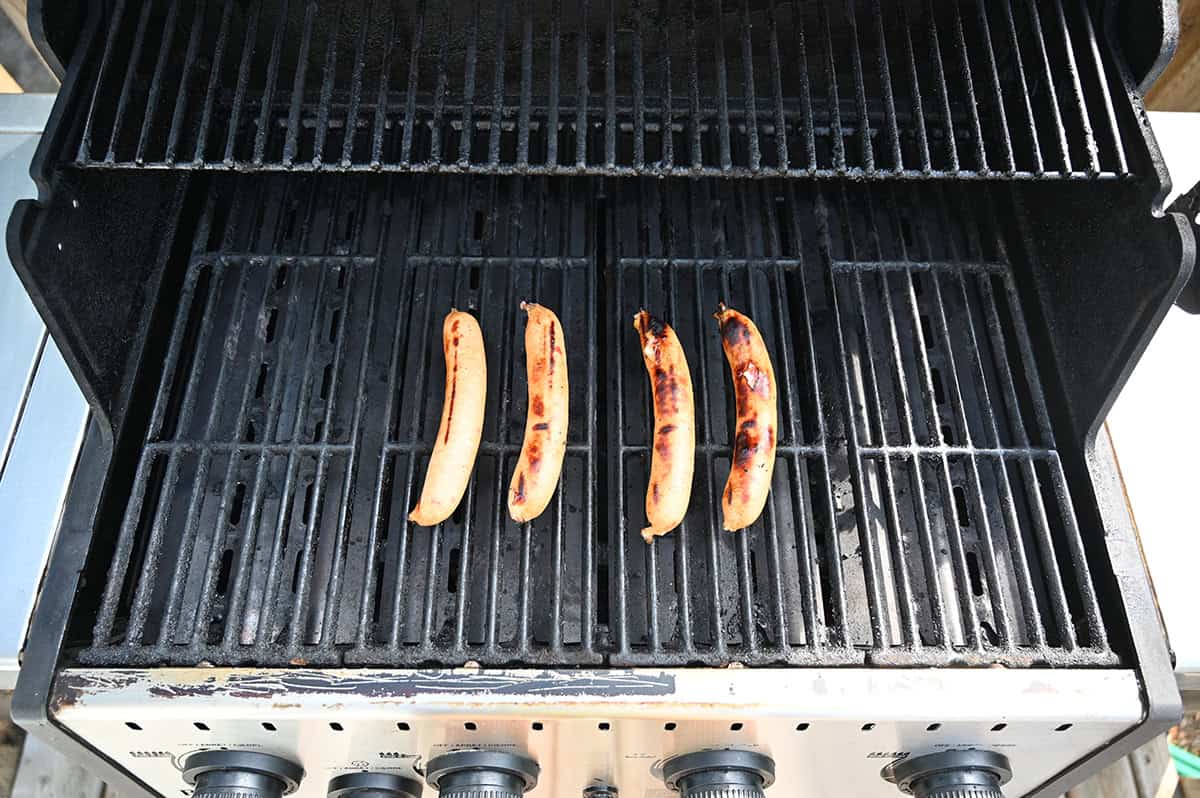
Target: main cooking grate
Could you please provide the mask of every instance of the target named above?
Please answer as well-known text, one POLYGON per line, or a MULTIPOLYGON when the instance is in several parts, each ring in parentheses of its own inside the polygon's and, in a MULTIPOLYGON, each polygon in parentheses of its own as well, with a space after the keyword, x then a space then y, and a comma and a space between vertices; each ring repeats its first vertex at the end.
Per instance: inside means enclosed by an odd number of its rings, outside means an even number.
POLYGON ((140 3, 117 0, 84 90, 92 98, 72 159, 80 167, 312 171, 428 171, 506 174, 736 176, 880 176, 1032 179, 1120 177, 1131 172, 1112 98, 1124 92, 1100 44, 1086 0, 1003 0, 801 2, 797 0, 614 0, 577 3, 495 2, 306 2, 283 0, 156 0, 140 3))
POLYGON ((377 176, 218 176, 212 180, 183 285, 144 445, 125 508, 101 523, 85 583, 97 591, 94 626, 77 659, 92 664, 422 665, 491 664, 916 664, 1114 665, 1014 285, 1008 244, 991 220, 1012 215, 1011 198, 987 186, 802 184, 781 182, 377 176), (732 407, 712 310, 721 298, 758 320, 780 377, 781 427, 775 482, 764 517, 743 535, 720 531, 717 497, 729 459, 732 407), (674 323, 692 365, 698 408, 698 461, 690 511, 680 529, 647 547, 640 538, 651 417, 646 380, 630 318, 643 305, 674 323), (440 317, 453 305, 479 316, 489 357, 489 398, 480 455, 462 508, 434 530, 408 524, 440 415, 440 317), (507 519, 504 491, 520 446, 526 402, 520 299, 556 307, 565 325, 573 416, 562 483, 547 513, 530 525, 507 519))

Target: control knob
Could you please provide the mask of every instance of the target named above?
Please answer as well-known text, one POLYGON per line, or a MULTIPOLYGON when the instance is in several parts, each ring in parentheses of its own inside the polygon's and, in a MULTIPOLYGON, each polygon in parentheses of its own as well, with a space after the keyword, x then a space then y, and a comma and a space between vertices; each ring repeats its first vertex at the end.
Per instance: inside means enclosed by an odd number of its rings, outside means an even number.
POLYGON ((462 750, 442 754, 431 759, 426 766, 426 781, 439 791, 439 798, 520 798, 537 784, 539 768, 536 762, 526 757, 502 751, 462 750))
POLYGON ((420 798, 424 786, 416 779, 390 773, 356 772, 341 775, 332 779, 328 787, 327 798, 420 798))
POLYGON ((183 766, 183 779, 189 784, 194 785, 193 798, 223 798, 234 795, 244 798, 279 798, 296 790, 303 776, 303 769, 292 761, 266 753, 234 750, 207 750, 188 755, 183 766))
POLYGON ((765 789, 773 783, 775 771, 773 759, 763 754, 744 750, 725 749, 694 752, 673 757, 663 763, 662 776, 668 788, 679 793, 682 798, 763 798, 765 789))
POLYGON ((1009 781, 1012 775, 1008 758, 992 751, 971 749, 938 752, 904 759, 886 766, 881 775, 887 780, 897 785, 902 792, 920 798, 1003 798, 1000 787, 1009 781))

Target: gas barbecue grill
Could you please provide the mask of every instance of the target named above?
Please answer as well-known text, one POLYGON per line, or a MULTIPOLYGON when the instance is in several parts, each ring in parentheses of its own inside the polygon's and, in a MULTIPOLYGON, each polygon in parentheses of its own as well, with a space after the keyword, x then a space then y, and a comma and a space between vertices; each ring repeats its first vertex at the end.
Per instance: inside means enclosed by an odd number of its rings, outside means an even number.
POLYGON ((25 726, 101 769, 123 794, 404 796, 435 789, 443 796, 758 795, 896 795, 1052 795, 1167 727, 1179 711, 1170 661, 1102 420, 1131 366, 1190 275, 1195 250, 1188 220, 1160 210, 1167 179, 1139 97, 1173 49, 1174 9, 1096 0, 807 3, 795 0, 341 3, 289 0, 120 0, 90 5, 30 3, 49 61, 66 65, 63 89, 33 169, 42 197, 18 207, 8 229, 13 261, 94 409, 25 654, 14 712, 25 726), (780 380, 780 439, 772 493, 762 518, 742 534, 719 530, 719 489, 729 464, 733 407, 711 310, 723 299, 758 321, 780 380), (697 384, 697 462, 690 509, 682 527, 648 547, 639 538, 653 416, 631 316, 645 306, 677 329, 697 384), (488 407, 475 473, 458 512, 434 529, 406 521, 439 424, 439 320, 452 305, 478 316, 488 350, 488 407), (548 512, 530 524, 514 524, 503 507, 525 415, 522 299, 554 307, 564 323, 573 412, 562 479, 548 512))

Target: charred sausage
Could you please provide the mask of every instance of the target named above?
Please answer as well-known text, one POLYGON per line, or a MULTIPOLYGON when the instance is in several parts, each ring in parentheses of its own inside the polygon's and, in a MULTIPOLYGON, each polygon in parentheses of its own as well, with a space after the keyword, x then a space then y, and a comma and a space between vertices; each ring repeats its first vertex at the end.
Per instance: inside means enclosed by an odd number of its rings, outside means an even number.
POLYGON ((537 304, 522 302, 521 307, 528 315, 525 333, 525 344, 529 401, 523 445, 510 486, 508 505, 510 516, 520 524, 535 519, 544 511, 556 489, 566 448, 569 407, 568 375, 563 328, 557 316, 549 309, 537 304))
POLYGON ((738 311, 728 308, 721 302, 715 315, 719 324, 723 348, 730 367, 735 392, 736 408, 736 426, 730 472, 722 497, 723 525, 725 530, 740 530, 753 524, 762 512, 770 489, 775 459, 777 432, 776 383, 773 368, 761 335, 754 322, 738 311))
POLYGON ((487 380, 485 353, 481 329, 475 318, 469 314, 452 309, 443 323, 443 346, 446 370, 445 388, 441 420, 419 501, 409 515, 411 521, 422 526, 431 526, 442 522, 452 514, 464 495, 476 458, 482 431, 487 380))
POLYGON ((654 537, 672 531, 683 520, 689 504, 694 465, 695 445, 695 416, 692 383, 688 364, 678 337, 672 328, 642 309, 634 318, 634 326, 639 334, 644 362, 650 378, 655 416, 650 475, 646 496, 645 509, 649 525, 642 529, 642 536, 647 543, 653 543, 654 537))

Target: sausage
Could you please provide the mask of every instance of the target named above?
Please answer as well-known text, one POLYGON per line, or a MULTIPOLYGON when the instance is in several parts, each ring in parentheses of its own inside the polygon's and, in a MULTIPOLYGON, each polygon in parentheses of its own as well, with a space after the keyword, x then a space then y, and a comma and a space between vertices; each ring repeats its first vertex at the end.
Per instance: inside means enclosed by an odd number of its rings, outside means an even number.
POLYGON ((557 316, 549 309, 537 304, 522 302, 521 307, 528 315, 525 333, 525 345, 529 401, 523 445, 510 485, 508 508, 513 520, 522 523, 535 519, 544 511, 556 489, 566 448, 569 407, 568 375, 563 328, 557 316))
POLYGON ((722 301, 715 316, 719 324, 723 348, 730 367, 736 398, 736 427, 730 472, 722 497, 723 527, 727 530, 740 530, 753 524, 762 512, 770 489, 775 460, 777 433, 776 381, 772 365, 759 330, 749 318, 737 311, 726 307, 722 301))
POLYGON ((642 309, 634 317, 634 326, 639 334, 644 362, 650 378, 655 416, 650 477, 647 489, 645 509, 649 524, 641 533, 646 543, 652 543, 655 536, 666 534, 678 526, 685 516, 690 498, 695 456, 695 415, 692 382, 684 351, 674 330, 642 309))
POLYGON ((433 526, 443 521, 453 513, 465 493, 479 447, 483 423, 487 378, 485 353, 481 329, 476 319, 469 314, 452 309, 443 322, 443 346, 446 369, 446 377, 441 420, 419 501, 409 516, 409 520, 421 526, 433 526))

